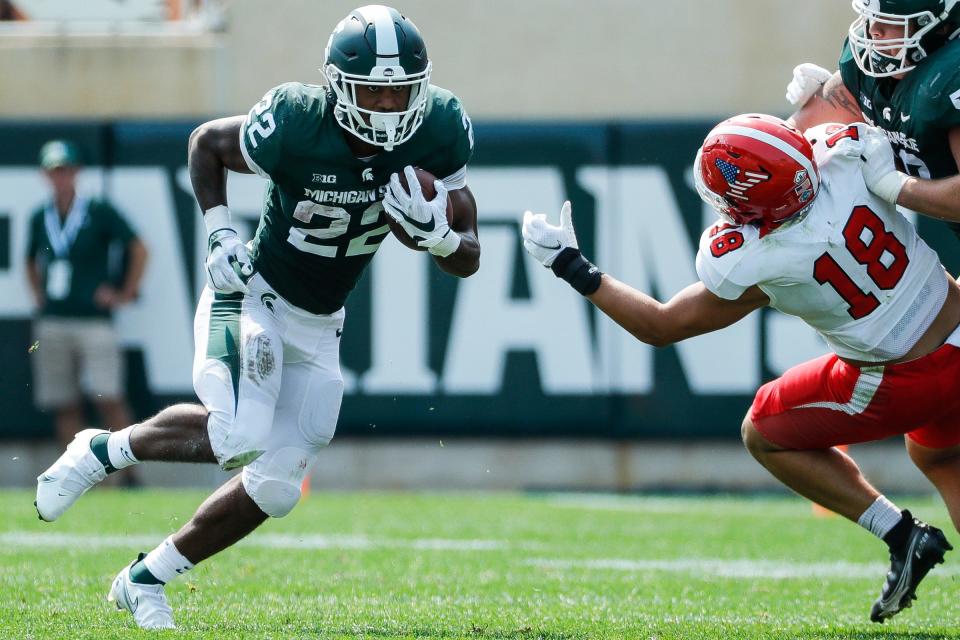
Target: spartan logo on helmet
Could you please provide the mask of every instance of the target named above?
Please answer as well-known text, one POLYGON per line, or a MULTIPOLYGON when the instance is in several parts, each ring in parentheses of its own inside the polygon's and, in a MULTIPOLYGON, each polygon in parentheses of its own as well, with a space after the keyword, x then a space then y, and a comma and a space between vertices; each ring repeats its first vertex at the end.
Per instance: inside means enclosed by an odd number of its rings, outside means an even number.
POLYGON ((432 64, 428 58, 425 44, 416 26, 395 9, 381 5, 368 5, 354 10, 336 26, 327 44, 323 72, 336 99, 334 113, 341 127, 366 142, 391 151, 395 145, 408 141, 423 121, 432 64), (407 109, 396 112, 381 112, 358 107, 357 89, 370 86, 385 87, 411 87, 407 109))
POLYGON ((849 28, 849 43, 854 59, 861 70, 870 77, 886 77, 901 74, 911 70, 924 58, 937 48, 960 33, 960 0, 853 0, 853 9, 858 15, 849 28))

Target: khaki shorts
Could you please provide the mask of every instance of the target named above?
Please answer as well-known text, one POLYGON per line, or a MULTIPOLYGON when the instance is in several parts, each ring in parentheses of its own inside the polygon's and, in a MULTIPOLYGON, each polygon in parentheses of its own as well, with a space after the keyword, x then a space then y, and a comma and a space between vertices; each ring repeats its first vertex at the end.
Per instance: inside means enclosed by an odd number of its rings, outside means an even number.
POLYGON ((82 392, 95 401, 101 399, 117 399, 122 398, 123 360, 115 331, 109 319, 44 318, 34 321, 34 340, 38 342, 38 349, 31 354, 33 373, 35 402, 40 409, 55 409, 78 402, 82 392))

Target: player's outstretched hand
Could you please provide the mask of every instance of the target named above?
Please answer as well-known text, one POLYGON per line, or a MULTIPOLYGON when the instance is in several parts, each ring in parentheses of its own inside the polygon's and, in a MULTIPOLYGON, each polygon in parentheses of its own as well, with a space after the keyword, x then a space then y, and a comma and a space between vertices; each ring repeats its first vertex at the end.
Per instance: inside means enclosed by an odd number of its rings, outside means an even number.
POLYGON ((547 221, 545 214, 535 214, 528 210, 524 213, 522 228, 523 243, 526 250, 546 267, 551 267, 559 254, 566 248, 579 249, 575 232, 572 221, 572 209, 570 201, 565 201, 560 211, 560 225, 554 225, 547 221))
POLYGON ((563 279, 582 295, 589 296, 596 292, 600 286, 603 274, 599 269, 583 256, 579 248, 572 220, 572 209, 570 201, 565 201, 561 209, 559 226, 549 223, 544 214, 535 214, 528 210, 524 214, 522 228, 523 243, 526 250, 546 267, 550 268, 557 277, 563 279))
POLYGON ((438 257, 446 257, 455 252, 460 245, 460 236, 449 227, 446 213, 447 207, 447 188, 441 180, 434 180, 435 197, 429 201, 425 199, 413 166, 405 166, 404 173, 409 192, 402 186, 398 174, 393 173, 382 204, 387 214, 421 247, 438 257))
POLYGON ((793 77, 786 90, 786 98, 789 103, 799 108, 803 106, 833 75, 829 70, 811 63, 804 63, 795 67, 793 71, 793 77))
POLYGON ((245 281, 253 274, 253 267, 246 248, 233 228, 224 228, 213 232, 209 237, 206 263, 207 281, 210 287, 219 292, 226 293, 242 292, 248 295, 249 291, 245 281))
POLYGON ((897 170, 892 148, 886 135, 877 128, 864 125, 860 127, 862 144, 861 157, 861 167, 865 182, 869 190, 882 199, 892 204, 896 204, 903 186, 910 176, 897 170))

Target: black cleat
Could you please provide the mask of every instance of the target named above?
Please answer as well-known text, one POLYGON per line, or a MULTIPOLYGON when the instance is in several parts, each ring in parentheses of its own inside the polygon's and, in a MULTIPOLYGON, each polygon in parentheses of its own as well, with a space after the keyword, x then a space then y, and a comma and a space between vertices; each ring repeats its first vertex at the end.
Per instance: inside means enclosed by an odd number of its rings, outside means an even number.
POLYGON ((906 542, 899 550, 891 550, 891 567, 879 598, 875 601, 870 614, 871 621, 882 623, 904 609, 912 606, 912 601, 916 599, 915 591, 917 586, 934 566, 943 562, 945 553, 953 548, 946 539, 941 530, 914 518, 912 529, 906 542))

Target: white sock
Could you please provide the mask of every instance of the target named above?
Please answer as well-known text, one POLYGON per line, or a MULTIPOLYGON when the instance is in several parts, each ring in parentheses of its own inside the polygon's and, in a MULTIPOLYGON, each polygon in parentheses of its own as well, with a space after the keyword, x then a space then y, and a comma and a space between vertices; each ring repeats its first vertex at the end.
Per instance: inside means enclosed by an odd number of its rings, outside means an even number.
POLYGON ((130 443, 130 438, 132 431, 136 425, 133 425, 116 432, 112 432, 107 441, 107 452, 111 465, 117 469, 122 469, 141 462, 133 455, 130 443))
POLYGON ((880 495, 867 509, 858 519, 857 523, 881 539, 901 520, 901 510, 897 507, 884 496, 880 495))
POLYGON ((195 566, 179 552, 173 543, 172 536, 166 539, 157 547, 146 555, 142 562, 154 577, 164 583, 168 582, 191 569, 195 566))

